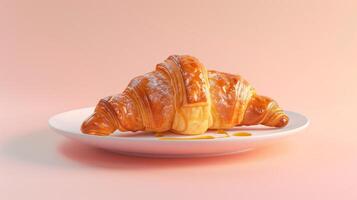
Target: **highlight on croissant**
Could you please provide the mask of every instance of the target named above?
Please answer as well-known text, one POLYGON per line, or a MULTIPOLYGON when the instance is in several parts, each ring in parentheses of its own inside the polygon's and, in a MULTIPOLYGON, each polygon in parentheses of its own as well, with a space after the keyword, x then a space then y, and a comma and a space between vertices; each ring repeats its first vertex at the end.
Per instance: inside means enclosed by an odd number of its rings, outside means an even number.
POLYGON ((251 125, 263 125, 273 127, 285 127, 290 119, 273 99, 257 94, 255 89, 241 76, 207 69, 197 58, 187 55, 171 55, 164 62, 157 64, 155 70, 132 79, 126 89, 120 94, 106 97, 100 100, 91 116, 83 122, 81 129, 82 133, 98 135, 109 135, 117 130, 124 131, 137 131, 164 132, 169 131, 180 134, 193 135, 201 134, 210 129, 229 129, 236 126, 251 125))

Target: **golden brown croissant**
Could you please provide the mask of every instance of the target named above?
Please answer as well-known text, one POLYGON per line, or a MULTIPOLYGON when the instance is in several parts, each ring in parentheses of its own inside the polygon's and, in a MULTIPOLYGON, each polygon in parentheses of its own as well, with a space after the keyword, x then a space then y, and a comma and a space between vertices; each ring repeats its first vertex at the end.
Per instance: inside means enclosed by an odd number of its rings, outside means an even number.
POLYGON ((288 118, 275 101, 267 97, 257 95, 254 88, 245 80, 239 76, 215 71, 208 71, 196 58, 187 55, 181 56, 175 55, 167 58, 164 62, 157 65, 155 71, 146 74, 133 79, 123 93, 101 99, 95 109, 95 112, 88 119, 83 122, 81 129, 83 133, 99 135, 109 135, 118 129, 121 131, 147 131, 158 132, 171 131, 182 134, 201 134, 210 129, 228 129, 235 126, 260 124, 273 127, 284 127, 288 122, 288 118))

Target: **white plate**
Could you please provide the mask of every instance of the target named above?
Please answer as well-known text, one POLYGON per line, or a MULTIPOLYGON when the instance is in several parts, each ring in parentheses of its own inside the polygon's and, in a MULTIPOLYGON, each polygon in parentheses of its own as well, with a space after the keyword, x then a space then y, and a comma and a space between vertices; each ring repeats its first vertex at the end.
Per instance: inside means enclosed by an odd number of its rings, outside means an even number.
MULTIPOLYGON (((238 136, 223 137, 225 134, 218 134, 211 130, 205 134, 216 136, 221 138, 194 140, 161 140, 152 133, 136 132, 138 133, 125 133, 117 131, 114 135, 108 136, 99 136, 83 134, 80 130, 81 123, 93 112, 94 108, 88 108, 78 109, 58 114, 49 119, 49 125, 58 133, 74 140, 111 151, 128 155, 154 157, 200 157, 224 155, 238 153, 251 150, 260 146, 272 143, 302 130, 308 126, 309 120, 304 116, 298 113, 287 111, 286 112, 290 119, 288 125, 283 128, 272 128, 261 126, 239 127, 226 131, 230 134, 237 132, 248 132, 252 134, 251 136, 238 136)), ((185 136, 170 134, 163 137, 193 137, 191 136, 185 136)))

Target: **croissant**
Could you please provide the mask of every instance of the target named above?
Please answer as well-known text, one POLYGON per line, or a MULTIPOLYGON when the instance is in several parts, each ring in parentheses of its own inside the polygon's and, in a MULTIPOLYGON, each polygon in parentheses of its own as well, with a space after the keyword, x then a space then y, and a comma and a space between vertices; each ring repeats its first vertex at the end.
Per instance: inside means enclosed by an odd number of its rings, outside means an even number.
POLYGON ((83 122, 81 129, 82 133, 98 135, 109 135, 118 129, 122 131, 140 131, 161 132, 170 131, 181 134, 201 134, 210 129, 228 129, 236 126, 261 124, 272 127, 284 127, 288 122, 288 117, 273 99, 258 95, 252 86, 240 76, 206 69, 196 58, 188 55, 179 56, 174 55, 168 57, 164 62, 157 65, 155 71, 133 78, 123 93, 101 99, 97 105, 93 114, 83 122))

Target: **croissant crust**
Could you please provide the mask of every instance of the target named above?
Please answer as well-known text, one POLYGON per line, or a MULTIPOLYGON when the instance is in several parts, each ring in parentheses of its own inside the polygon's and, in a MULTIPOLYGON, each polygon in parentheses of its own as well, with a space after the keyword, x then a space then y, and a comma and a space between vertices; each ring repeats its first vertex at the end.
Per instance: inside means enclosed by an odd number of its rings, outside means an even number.
POLYGON ((122 131, 148 131, 159 132, 170 131, 181 134, 201 134, 210 129, 228 129, 235 126, 260 124, 273 127, 284 127, 288 122, 288 117, 273 99, 258 95, 252 86, 240 76, 206 69, 196 58, 186 55, 174 55, 168 57, 164 62, 157 65, 155 71, 133 78, 123 93, 101 99, 92 115, 83 122, 81 129, 84 134, 109 135, 118 129, 122 131))

